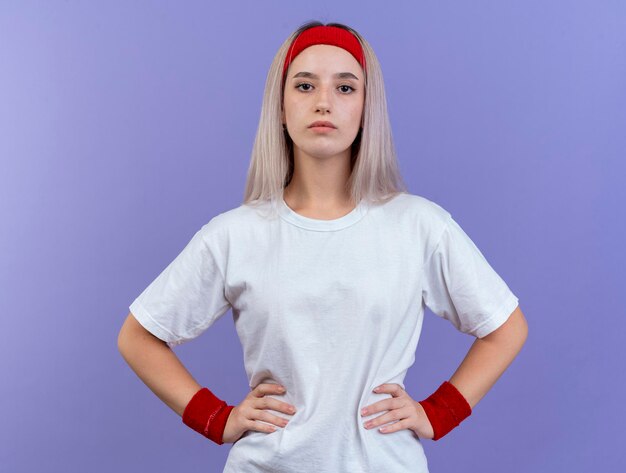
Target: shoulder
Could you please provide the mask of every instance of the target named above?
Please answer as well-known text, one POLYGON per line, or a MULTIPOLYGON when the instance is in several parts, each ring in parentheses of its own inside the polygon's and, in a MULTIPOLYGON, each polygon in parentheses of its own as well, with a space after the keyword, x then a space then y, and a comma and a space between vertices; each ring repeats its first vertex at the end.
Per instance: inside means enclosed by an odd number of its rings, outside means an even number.
POLYGON ((404 192, 399 194, 394 201, 397 201, 397 205, 418 213, 418 214, 432 218, 446 219, 450 214, 446 209, 437 203, 423 196, 404 192))
POLYGON ((450 212, 439 204, 423 196, 405 192, 401 192, 381 207, 388 216, 395 219, 409 219, 413 225, 417 225, 424 231, 436 231, 445 227, 451 217, 450 212))
POLYGON ((381 215, 376 224, 389 226, 398 238, 405 239, 415 250, 421 253, 424 260, 433 252, 449 224, 452 218, 450 212, 439 204, 425 197, 420 195, 403 192, 374 210, 374 213, 381 215))
POLYGON ((261 219, 263 214, 262 210, 267 210, 269 203, 262 203, 258 205, 242 204, 237 207, 215 214, 208 222, 203 225, 199 231, 206 238, 225 238, 230 234, 243 231, 252 227, 252 225, 261 219))

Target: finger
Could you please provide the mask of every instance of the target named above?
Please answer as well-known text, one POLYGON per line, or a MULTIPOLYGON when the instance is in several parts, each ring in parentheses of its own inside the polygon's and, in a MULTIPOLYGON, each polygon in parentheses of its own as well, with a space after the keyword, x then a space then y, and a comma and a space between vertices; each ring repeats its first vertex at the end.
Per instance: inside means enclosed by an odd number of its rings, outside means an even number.
POLYGON ((363 417, 380 412, 384 410, 389 410, 399 408, 405 404, 400 399, 391 397, 393 398, 387 398, 370 405, 366 407, 361 410, 361 414, 363 417))
POLYGON ((261 398, 256 398, 251 402, 252 407, 256 410, 272 410, 284 413, 288 415, 293 415, 295 412, 295 407, 283 402, 267 396, 261 398))
POLYGON ((263 421, 268 423, 273 424, 279 427, 284 427, 288 424, 289 420, 272 414, 264 410, 255 409, 252 414, 253 417, 249 420, 259 421, 263 421))
POLYGON ((284 394, 287 390, 281 385, 270 383, 262 383, 257 386, 252 392, 255 397, 262 397, 267 394, 284 394))
POLYGON ((272 392, 259 397, 255 396, 252 403, 256 409, 271 409, 275 411, 283 412, 290 415, 295 414, 296 410, 296 406, 272 397, 266 395, 269 394, 282 394, 280 393, 272 392))
POLYGON ((268 396, 261 398, 257 398, 255 401, 255 408, 260 409, 271 409, 277 411, 282 412, 286 414, 291 415, 295 414, 296 410, 295 406, 290 404, 268 396))
POLYGON ((402 417, 399 409, 394 409, 373 419, 364 422, 363 425, 368 430, 390 422, 398 420, 402 417))
POLYGON ((395 383, 390 383, 388 384, 382 384, 372 390, 377 393, 391 393, 394 397, 399 396, 405 391, 399 384, 395 383))
POLYGON ((403 419, 388 425, 380 427, 378 430, 379 432, 387 434, 401 430, 407 429, 408 428, 405 423, 406 423, 406 419, 403 419))
POLYGON ((277 430, 276 426, 257 421, 249 421, 247 424, 247 430, 251 430, 261 432, 271 433, 277 430))

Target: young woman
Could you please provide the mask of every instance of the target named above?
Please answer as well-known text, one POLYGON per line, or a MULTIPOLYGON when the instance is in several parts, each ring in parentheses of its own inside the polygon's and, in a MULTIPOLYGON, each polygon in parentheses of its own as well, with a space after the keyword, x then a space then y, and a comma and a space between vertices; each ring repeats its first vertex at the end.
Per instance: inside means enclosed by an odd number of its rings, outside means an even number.
POLYGON ((118 343, 123 356, 149 387, 180 416, 185 424, 217 443, 233 443, 224 472, 428 472, 422 439, 440 439, 463 421, 517 355, 527 337, 527 325, 515 296, 446 209, 423 197, 410 194, 401 185, 387 112, 382 73, 375 54, 363 37, 346 25, 309 22, 293 33, 280 48, 270 68, 243 204, 206 222, 171 264, 136 298, 118 343), (170 348, 197 337, 230 309, 241 344, 251 391, 239 405, 228 405, 207 388, 202 388, 179 362, 170 348), (426 307, 477 339, 456 372, 427 398, 419 402, 406 392, 403 380, 413 362, 426 307))

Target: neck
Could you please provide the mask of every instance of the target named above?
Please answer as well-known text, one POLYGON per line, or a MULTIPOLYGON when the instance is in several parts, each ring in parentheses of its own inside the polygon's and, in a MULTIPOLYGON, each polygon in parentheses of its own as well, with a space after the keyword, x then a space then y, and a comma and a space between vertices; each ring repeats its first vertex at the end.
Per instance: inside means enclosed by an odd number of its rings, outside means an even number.
POLYGON ((326 212, 336 210, 340 211, 349 208, 354 208, 355 204, 346 185, 351 172, 350 165, 350 149, 347 153, 325 158, 314 158, 302 153, 295 156, 293 177, 288 185, 284 188, 283 198, 290 207, 304 210, 326 212))

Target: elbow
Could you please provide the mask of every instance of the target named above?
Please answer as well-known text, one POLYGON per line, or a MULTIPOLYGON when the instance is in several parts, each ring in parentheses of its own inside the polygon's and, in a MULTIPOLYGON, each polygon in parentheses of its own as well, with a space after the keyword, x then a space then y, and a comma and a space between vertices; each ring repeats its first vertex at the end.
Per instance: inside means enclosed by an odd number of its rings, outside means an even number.
POLYGON ((516 316, 515 317, 512 322, 513 331, 511 331, 515 339, 515 343, 518 347, 518 353, 526 343, 528 337, 529 329, 527 320, 518 306, 512 315, 516 316))
POLYGON ((527 341, 529 331, 528 322, 518 305, 515 311, 518 312, 518 319, 519 317, 518 325, 518 329, 520 336, 522 346, 527 341))
POLYGON ((128 348, 136 339, 137 328, 138 324, 135 319, 133 315, 129 313, 118 333, 117 340, 117 346, 118 350, 123 356, 127 352, 128 348))
POLYGON ((120 354, 124 357, 125 357, 126 350, 128 346, 128 335, 124 329, 124 327, 122 327, 118 334, 117 341, 117 348, 120 354))

